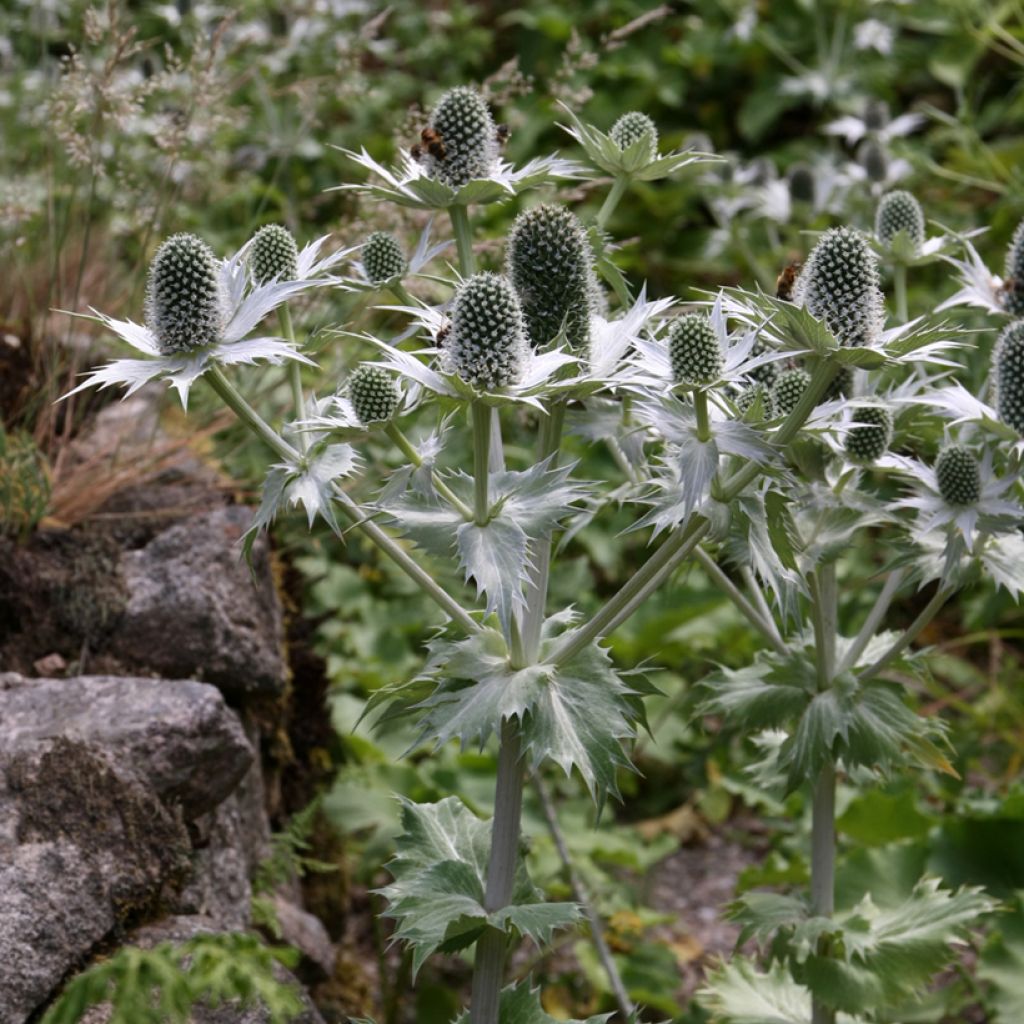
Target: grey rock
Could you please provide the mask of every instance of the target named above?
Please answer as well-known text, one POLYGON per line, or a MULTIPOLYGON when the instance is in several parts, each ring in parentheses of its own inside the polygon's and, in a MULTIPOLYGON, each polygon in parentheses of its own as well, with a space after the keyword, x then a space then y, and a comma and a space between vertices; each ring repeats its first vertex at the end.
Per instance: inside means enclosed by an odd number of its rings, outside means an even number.
POLYGON ((288 678, 282 647, 282 615, 269 568, 266 540, 260 536, 253 548, 253 573, 240 557, 238 542, 251 523, 252 510, 232 505, 194 516, 163 531, 141 549, 124 553, 120 566, 128 603, 110 638, 108 651, 125 663, 168 677, 198 678, 211 683, 236 696, 257 693, 280 694, 288 678))
POLYGON ((63 977, 127 916, 145 912, 154 905, 163 887, 188 869, 189 842, 185 826, 130 769, 116 763, 100 748, 61 736, 18 751, 0 750, 0 1024, 21 1024, 44 1004, 63 977))
POLYGON ((337 952, 323 923, 315 916, 277 893, 273 899, 273 907, 280 930, 282 942, 298 950, 302 956, 304 966, 312 970, 324 980, 334 973, 337 952))
POLYGON ((0 750, 11 752, 30 749, 45 740, 60 736, 74 738, 104 749, 118 762, 131 766, 166 803, 179 804, 187 821, 211 811, 231 794, 254 762, 253 750, 238 720, 215 687, 194 681, 104 676, 88 676, 63 679, 31 679, 8 673, 0 675, 0 750))

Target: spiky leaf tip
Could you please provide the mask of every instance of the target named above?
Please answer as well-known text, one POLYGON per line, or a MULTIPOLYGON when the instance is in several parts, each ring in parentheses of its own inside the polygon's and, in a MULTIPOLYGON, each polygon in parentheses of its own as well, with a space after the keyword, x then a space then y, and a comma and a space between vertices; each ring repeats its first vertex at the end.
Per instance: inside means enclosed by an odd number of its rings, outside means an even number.
POLYGON ((837 227, 825 232, 813 249, 797 281, 794 293, 795 300, 803 303, 811 314, 824 322, 843 346, 857 346, 873 342, 881 331, 884 318, 883 296, 880 290, 877 257, 862 234, 847 227, 837 227))
POLYGON ((557 204, 542 204, 522 212, 515 220, 509 238, 505 270, 517 291, 525 319, 529 342, 536 348, 546 345, 564 328, 569 347, 575 351, 585 349, 590 340, 590 324, 597 293, 593 252, 586 232, 578 218, 566 208, 557 204))
POLYGON ((863 464, 873 463, 887 451, 891 443, 893 431, 893 416, 888 407, 879 404, 854 408, 852 424, 845 438, 845 452, 851 461, 863 464))
POLYGON ((397 385, 392 375, 382 368, 366 364, 362 364, 353 371, 349 378, 347 387, 348 395, 357 418, 365 426, 390 420, 397 408, 400 396, 397 385))
POLYGON ((1000 336, 993 354, 993 373, 998 413, 1002 421, 1024 436, 1024 321, 1017 321, 1006 327, 1000 336))
POLYGON ((649 162, 657 158, 658 134, 657 127, 651 118, 642 112, 632 111, 622 115, 613 125, 608 136, 624 151, 639 141, 644 140, 643 150, 649 162))
POLYGON ((904 190, 894 190, 884 195, 879 202, 876 212, 875 233, 878 241, 888 247, 898 233, 903 232, 914 245, 915 251, 923 243, 925 235, 925 218, 920 204, 912 194, 904 190))
POLYGON ((497 156, 496 127, 486 101, 474 88, 460 85, 448 91, 440 99, 431 113, 428 131, 433 134, 426 136, 423 156, 429 175, 456 189, 476 178, 485 178, 490 174, 497 156))
POLYGON ((467 279, 458 290, 453 303, 450 330, 444 346, 448 361, 460 377, 477 388, 493 390, 516 383, 520 378, 527 349, 525 326, 522 310, 514 288, 506 277, 485 271, 467 279))
POLYGON ((981 479, 979 463, 976 457, 967 447, 957 444, 951 444, 942 449, 938 455, 934 467, 940 496, 951 506, 967 506, 976 503, 981 495, 981 479))
POLYGON ((771 397, 772 409, 775 416, 788 416, 797 406, 800 400, 810 383, 810 375, 804 370, 800 368, 793 368, 779 374, 771 390, 771 397))
POLYGON ((723 357, 718 340, 709 318, 704 313, 688 313, 675 319, 669 328, 668 347, 673 378, 676 383, 693 386, 704 386, 712 384, 722 375, 723 357))
POLYGON ((191 351, 221 340, 226 320, 223 296, 221 291, 218 261, 207 244, 193 234, 181 233, 167 238, 157 250, 149 269, 146 302, 146 319, 164 355, 191 351))
POLYGON ((408 268, 408 262, 399 241, 391 232, 377 231, 369 235, 362 247, 361 257, 363 268, 369 281, 374 284, 381 284, 396 277, 404 275, 408 268))
POLYGON ((253 278, 259 285, 275 279, 284 280, 294 280, 298 275, 298 250, 296 242, 290 231, 278 224, 270 224, 258 230, 253 237, 248 257, 250 270, 253 278))
POLYGON ((1005 260, 1004 286, 1001 294, 1003 307, 1014 317, 1024 317, 1024 219, 1018 225, 1012 237, 1005 260))

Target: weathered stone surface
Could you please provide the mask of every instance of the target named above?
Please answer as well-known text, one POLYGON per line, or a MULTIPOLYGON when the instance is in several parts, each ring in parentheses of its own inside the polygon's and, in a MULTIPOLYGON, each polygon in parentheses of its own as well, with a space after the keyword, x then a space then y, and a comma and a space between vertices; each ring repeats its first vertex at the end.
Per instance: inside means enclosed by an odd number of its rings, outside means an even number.
POLYGON ((330 977, 334 971, 337 952, 322 922, 316 917, 277 893, 273 899, 273 906, 283 942, 299 951, 303 957, 302 966, 321 979, 330 977))
POLYGON ((252 510, 232 505, 194 516, 163 531, 141 549, 125 553, 119 564, 128 602, 113 632, 107 649, 121 661, 169 677, 197 678, 215 684, 231 694, 279 693, 288 677, 282 650, 282 617, 268 565, 265 538, 259 538, 253 549, 254 574, 239 556, 238 541, 251 523, 252 510))
MULTIPOLYGON (((211 934, 220 931, 210 919, 199 916, 175 916, 139 929, 130 936, 127 944, 149 949, 163 942, 181 943, 201 934, 211 934)), ((258 1007, 246 1008, 230 1005, 215 1008, 203 1007, 194 1007, 189 1024, 269 1024, 270 1017, 266 1010, 258 1007)), ((306 992, 301 992, 305 1010, 291 1024, 323 1024, 323 1019, 310 1000, 306 992)), ((95 1007, 82 1018, 81 1024, 107 1024, 110 1018, 110 1010, 104 1007, 95 1007)), ((297 983, 295 978, 284 967, 278 966, 274 971, 279 981, 297 983)))
POLYGON ((227 706, 216 688, 196 681, 92 676, 57 679, 30 679, 9 673, 0 675, 0 750, 9 753, 32 748, 42 741, 61 736, 74 738, 102 748, 120 763, 131 766, 167 804, 180 804, 186 821, 213 810, 234 791, 254 760, 254 753, 235 714, 227 706))
POLYGON ((189 845, 185 826, 130 769, 116 764, 97 746, 61 737, 15 751, 0 749, 0 1024, 21 1024, 46 1001, 68 970, 76 966, 120 922, 148 910, 164 886, 187 870, 189 845))

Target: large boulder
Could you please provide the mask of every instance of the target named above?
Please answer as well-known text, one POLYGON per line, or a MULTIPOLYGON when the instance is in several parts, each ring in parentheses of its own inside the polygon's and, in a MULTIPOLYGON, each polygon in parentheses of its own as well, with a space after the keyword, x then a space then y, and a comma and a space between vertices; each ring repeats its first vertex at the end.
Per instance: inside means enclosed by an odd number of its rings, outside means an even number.
POLYGON ((230 505, 193 516, 161 532, 144 547, 124 553, 119 564, 122 581, 127 594, 126 605, 111 634, 107 650, 123 663, 168 677, 191 677, 213 683, 234 697, 282 692, 288 677, 282 646, 282 614, 269 569, 265 539, 259 538, 253 549, 253 572, 239 556, 239 541, 253 520, 251 509, 230 505))

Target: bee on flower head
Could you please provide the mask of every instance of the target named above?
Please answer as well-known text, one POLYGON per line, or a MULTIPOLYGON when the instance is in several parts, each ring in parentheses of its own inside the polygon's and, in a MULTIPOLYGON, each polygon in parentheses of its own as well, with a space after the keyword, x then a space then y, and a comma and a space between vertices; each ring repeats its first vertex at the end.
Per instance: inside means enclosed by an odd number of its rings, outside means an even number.
POLYGON ((788 301, 792 300, 794 286, 797 278, 802 267, 802 263, 798 261, 792 261, 781 271, 777 278, 776 285, 776 297, 783 300, 788 301))

